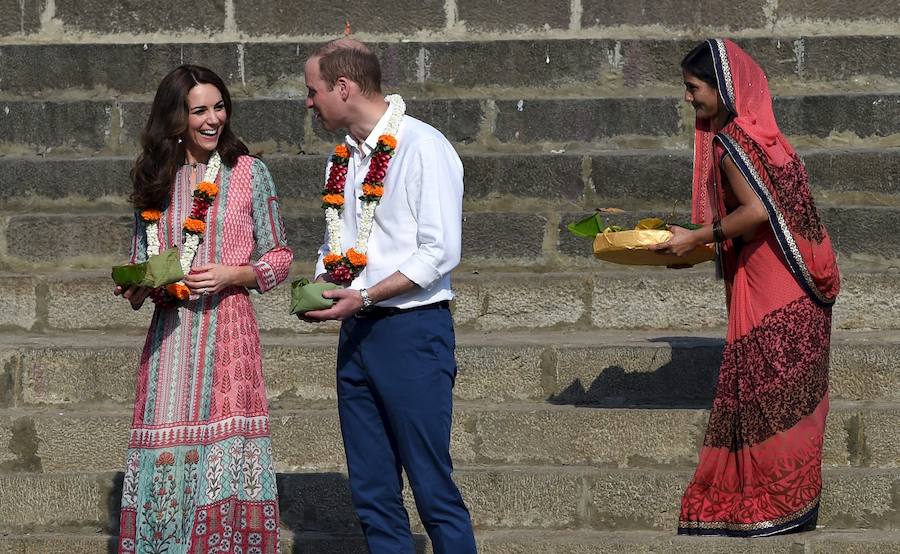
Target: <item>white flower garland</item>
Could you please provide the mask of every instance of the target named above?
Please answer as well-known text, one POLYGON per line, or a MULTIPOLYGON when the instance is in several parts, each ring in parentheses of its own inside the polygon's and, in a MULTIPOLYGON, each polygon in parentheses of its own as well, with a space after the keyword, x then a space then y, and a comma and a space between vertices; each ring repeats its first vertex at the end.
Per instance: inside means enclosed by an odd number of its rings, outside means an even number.
MULTIPOLYGON (((373 227, 375 210, 380 200, 362 201, 362 212, 359 222, 355 250, 362 254, 366 253, 369 238, 373 227)), ((340 212, 337 208, 330 207, 325 209, 326 221, 329 239, 328 244, 330 252, 339 255, 343 255, 342 230, 340 212)), ((391 111, 384 133, 396 137, 399 128, 406 111, 406 104, 400 95, 393 94, 385 97, 391 111)))
MULTIPOLYGON (((180 264, 184 273, 188 273, 200 244, 201 236, 191 233, 184 233, 184 238, 180 255, 180 264)), ((146 226, 147 251, 149 256, 159 255, 160 250, 160 244, 158 234, 158 223, 154 222, 148 222, 146 226)), ((221 157, 216 150, 211 156, 208 162, 204 175, 203 182, 214 183, 218 175, 221 164, 221 157)))

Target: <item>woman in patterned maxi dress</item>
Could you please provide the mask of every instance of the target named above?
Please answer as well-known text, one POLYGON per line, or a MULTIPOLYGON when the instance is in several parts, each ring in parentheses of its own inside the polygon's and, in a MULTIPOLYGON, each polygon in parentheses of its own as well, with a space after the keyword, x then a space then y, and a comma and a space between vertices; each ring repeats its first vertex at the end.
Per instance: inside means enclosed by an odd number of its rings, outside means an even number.
POLYGON ((717 387, 698 466, 682 499, 678 534, 762 536, 815 529, 821 492, 821 464, 825 421, 828 410, 828 372, 832 305, 839 291, 839 275, 831 242, 814 204, 803 163, 777 126, 766 76, 756 62, 732 41, 711 39, 698 46, 684 59, 685 100, 693 104, 697 113, 693 189, 693 219, 704 226, 694 232, 676 228, 674 238, 660 249, 686 250, 693 244, 715 240, 719 245, 720 268, 725 279, 728 314, 728 330, 717 387))
MULTIPOLYGON (((175 306, 156 306, 139 365, 134 411, 123 487, 119 542, 119 553, 277 553, 279 518, 266 393, 262 372, 259 332, 247 288, 265 292, 286 278, 293 256, 287 245, 274 184, 265 163, 248 155, 246 148, 227 127, 232 105, 223 81, 211 71, 195 66, 181 66, 168 75, 160 85, 142 139, 143 151, 133 171, 135 208, 162 210, 157 234, 163 249, 182 245, 182 224, 191 212, 193 188, 204 178, 206 163, 183 164, 185 160, 205 160, 214 148, 223 161, 216 183, 220 189, 207 213, 205 232, 185 282, 192 291, 190 299, 175 306), (192 102, 197 90, 213 94, 210 102, 192 102), (199 132, 216 133, 204 149, 199 132)), ((131 263, 143 262, 147 257, 146 225, 136 216, 131 263)), ((145 288, 119 292, 138 307, 149 292, 145 288)))

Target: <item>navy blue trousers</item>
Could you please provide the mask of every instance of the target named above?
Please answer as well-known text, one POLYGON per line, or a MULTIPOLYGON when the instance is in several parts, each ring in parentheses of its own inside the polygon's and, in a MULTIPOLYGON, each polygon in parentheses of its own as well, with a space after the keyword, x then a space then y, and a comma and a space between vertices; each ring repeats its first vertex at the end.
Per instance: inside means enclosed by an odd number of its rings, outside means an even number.
POLYGON ((340 420, 347 461, 352 500, 371 554, 415 554, 414 543, 401 493, 403 486, 400 468, 405 469, 420 517, 431 540, 434 554, 475 554, 476 548, 470 516, 452 476, 452 463, 449 451, 452 414, 452 390, 456 374, 455 338, 449 309, 437 307, 381 316, 356 317, 344 321, 341 328, 337 367, 337 388, 340 420))

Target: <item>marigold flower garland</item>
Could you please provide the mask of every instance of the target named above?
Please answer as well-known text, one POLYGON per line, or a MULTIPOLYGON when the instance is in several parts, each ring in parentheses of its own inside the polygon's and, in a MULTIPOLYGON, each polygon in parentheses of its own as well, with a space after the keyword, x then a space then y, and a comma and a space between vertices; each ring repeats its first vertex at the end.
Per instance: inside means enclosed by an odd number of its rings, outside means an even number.
POLYGON ((344 196, 350 151, 346 144, 337 145, 331 158, 331 166, 322 196, 328 234, 328 245, 329 253, 324 256, 323 262, 331 282, 347 285, 367 266, 367 250, 368 240, 372 230, 375 210, 384 193, 384 181, 390 160, 396 150, 397 144, 396 136, 406 108, 404 101, 398 94, 385 97, 391 111, 384 134, 380 135, 372 155, 368 171, 362 186, 362 194, 359 198, 362 203, 362 209, 355 246, 343 252, 341 216, 345 201, 344 196))
MULTIPOLYGON (((221 164, 219 152, 214 152, 208 162, 203 181, 199 183, 193 192, 193 200, 190 214, 185 220, 182 227, 184 234, 179 260, 183 273, 188 274, 206 228, 205 220, 208 211, 218 193, 218 187, 215 183, 221 164)), ((150 295, 155 304, 166 306, 189 299, 190 291, 182 280, 153 290, 150 295)), ((158 255, 160 251, 160 244, 158 234, 158 223, 162 216, 162 212, 158 210, 145 210, 140 213, 140 217, 146 224, 147 251, 148 257, 158 255)))

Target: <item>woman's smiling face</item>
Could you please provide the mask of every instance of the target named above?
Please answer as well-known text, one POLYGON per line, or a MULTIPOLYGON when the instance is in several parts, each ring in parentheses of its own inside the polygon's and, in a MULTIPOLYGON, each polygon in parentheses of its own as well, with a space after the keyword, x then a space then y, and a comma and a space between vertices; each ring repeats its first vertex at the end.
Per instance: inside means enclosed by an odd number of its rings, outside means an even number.
POLYGON ((189 163, 206 162, 212 152, 216 150, 221 133, 228 117, 222 95, 216 86, 204 83, 194 86, 189 92, 187 97, 188 117, 188 127, 185 133, 184 139, 189 163))
POLYGON ((715 120, 724 110, 718 91, 715 87, 686 71, 683 71, 683 76, 685 88, 684 100, 689 103, 694 107, 697 117, 702 119, 715 120))

